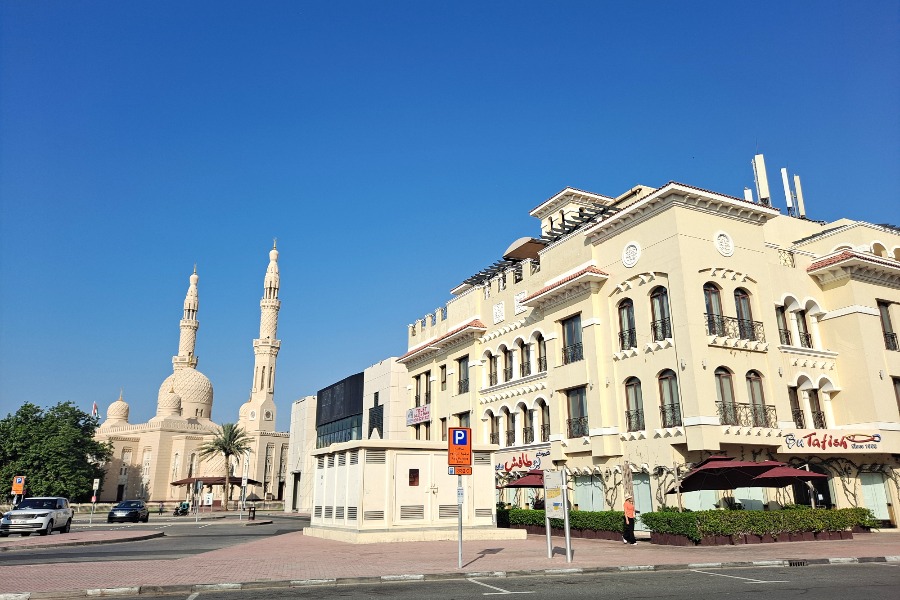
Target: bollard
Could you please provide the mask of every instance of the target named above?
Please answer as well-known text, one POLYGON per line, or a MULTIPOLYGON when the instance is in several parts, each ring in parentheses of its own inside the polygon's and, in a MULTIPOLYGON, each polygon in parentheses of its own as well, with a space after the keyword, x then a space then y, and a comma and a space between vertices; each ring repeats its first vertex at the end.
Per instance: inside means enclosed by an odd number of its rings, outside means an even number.
POLYGON ((255 520, 256 507, 250 507, 248 510, 248 520, 251 521, 255 520))

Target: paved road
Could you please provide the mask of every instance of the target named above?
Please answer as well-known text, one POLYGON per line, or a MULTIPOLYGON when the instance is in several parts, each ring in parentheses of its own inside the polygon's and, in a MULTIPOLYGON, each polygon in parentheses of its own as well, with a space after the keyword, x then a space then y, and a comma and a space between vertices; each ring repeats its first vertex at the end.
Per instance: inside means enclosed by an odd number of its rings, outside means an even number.
POLYGON ((266 525, 248 526, 231 518, 196 522, 184 520, 159 520, 144 524, 96 524, 89 526, 85 523, 74 523, 71 531, 101 530, 163 531, 166 536, 150 540, 79 547, 70 547, 24 550, 4 553, 2 561, 3 566, 68 562, 78 562, 158 560, 173 560, 224 548, 238 544, 301 530, 305 526, 309 524, 309 520, 292 517, 267 517, 273 523, 266 525))
MULTIPOLYGON (((782 600, 800 600, 810 597, 820 600, 846 600, 850 598, 893 598, 900 583, 900 563, 870 563, 866 564, 815 566, 784 568, 699 569, 689 571, 612 573, 608 574, 505 578, 480 578, 353 585, 328 585, 283 589, 208 591, 183 595, 187 600, 267 600, 353 598, 366 598, 465 600, 510 595, 520 596, 524 599, 564 598, 568 600, 607 598, 614 600, 661 598, 672 600, 718 600, 726 596, 731 600, 757 600, 761 597, 782 600)), ((171 600, 182 596, 155 596, 141 595, 141 600, 171 600)))

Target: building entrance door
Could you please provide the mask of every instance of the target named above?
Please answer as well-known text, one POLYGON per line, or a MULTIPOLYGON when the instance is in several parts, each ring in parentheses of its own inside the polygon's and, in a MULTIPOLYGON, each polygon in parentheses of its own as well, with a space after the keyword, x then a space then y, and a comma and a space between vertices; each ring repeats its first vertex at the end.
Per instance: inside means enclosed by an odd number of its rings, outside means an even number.
MULTIPOLYGON (((635 509, 641 514, 652 512, 652 500, 649 474, 643 473, 635 473, 633 476, 633 482, 635 509)), ((648 529, 641 520, 639 515, 636 515, 635 530, 642 531, 647 531, 648 529)))
POLYGON ((870 509, 873 513, 876 519, 885 521, 889 520, 887 504, 887 497, 883 473, 860 473, 859 476, 862 487, 865 507, 870 509))

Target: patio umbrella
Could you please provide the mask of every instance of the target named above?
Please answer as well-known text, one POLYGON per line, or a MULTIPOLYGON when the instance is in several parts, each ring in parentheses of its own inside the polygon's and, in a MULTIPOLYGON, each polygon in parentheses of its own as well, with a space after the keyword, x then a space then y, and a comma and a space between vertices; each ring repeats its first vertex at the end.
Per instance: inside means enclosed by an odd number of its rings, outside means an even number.
POLYGON ((789 486, 801 482, 811 481, 817 479, 827 479, 826 475, 786 466, 779 466, 768 470, 754 477, 748 487, 766 487, 779 488, 789 486))
POLYGON ((765 461, 759 462, 730 460, 725 457, 712 457, 701 463, 682 478, 678 491, 674 486, 666 494, 673 494, 679 491, 683 493, 701 490, 728 490, 753 486, 752 482, 755 477, 773 468, 785 465, 775 461, 765 461))
MULTIPOLYGON (((191 477, 178 480, 171 483, 170 485, 176 486, 189 485, 194 483, 197 481, 202 481, 205 486, 225 485, 225 476, 211 477, 191 477)), ((229 480, 231 485, 239 486, 243 478, 239 477, 233 477, 229 480)), ((248 478, 248 485, 261 485, 261 482, 248 478)))
POLYGON ((543 470, 530 470, 527 474, 516 480, 500 487, 505 488, 544 488, 544 483, 543 470))

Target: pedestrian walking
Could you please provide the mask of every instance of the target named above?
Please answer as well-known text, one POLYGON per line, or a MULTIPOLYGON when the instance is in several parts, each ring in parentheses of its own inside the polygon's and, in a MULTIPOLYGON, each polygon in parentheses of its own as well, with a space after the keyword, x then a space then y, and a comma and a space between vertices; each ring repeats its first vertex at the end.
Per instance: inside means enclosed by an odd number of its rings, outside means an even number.
POLYGON ((636 539, 634 534, 635 520, 635 507, 633 501, 633 496, 629 494, 625 496, 624 508, 623 542, 630 545, 636 545, 636 539))

